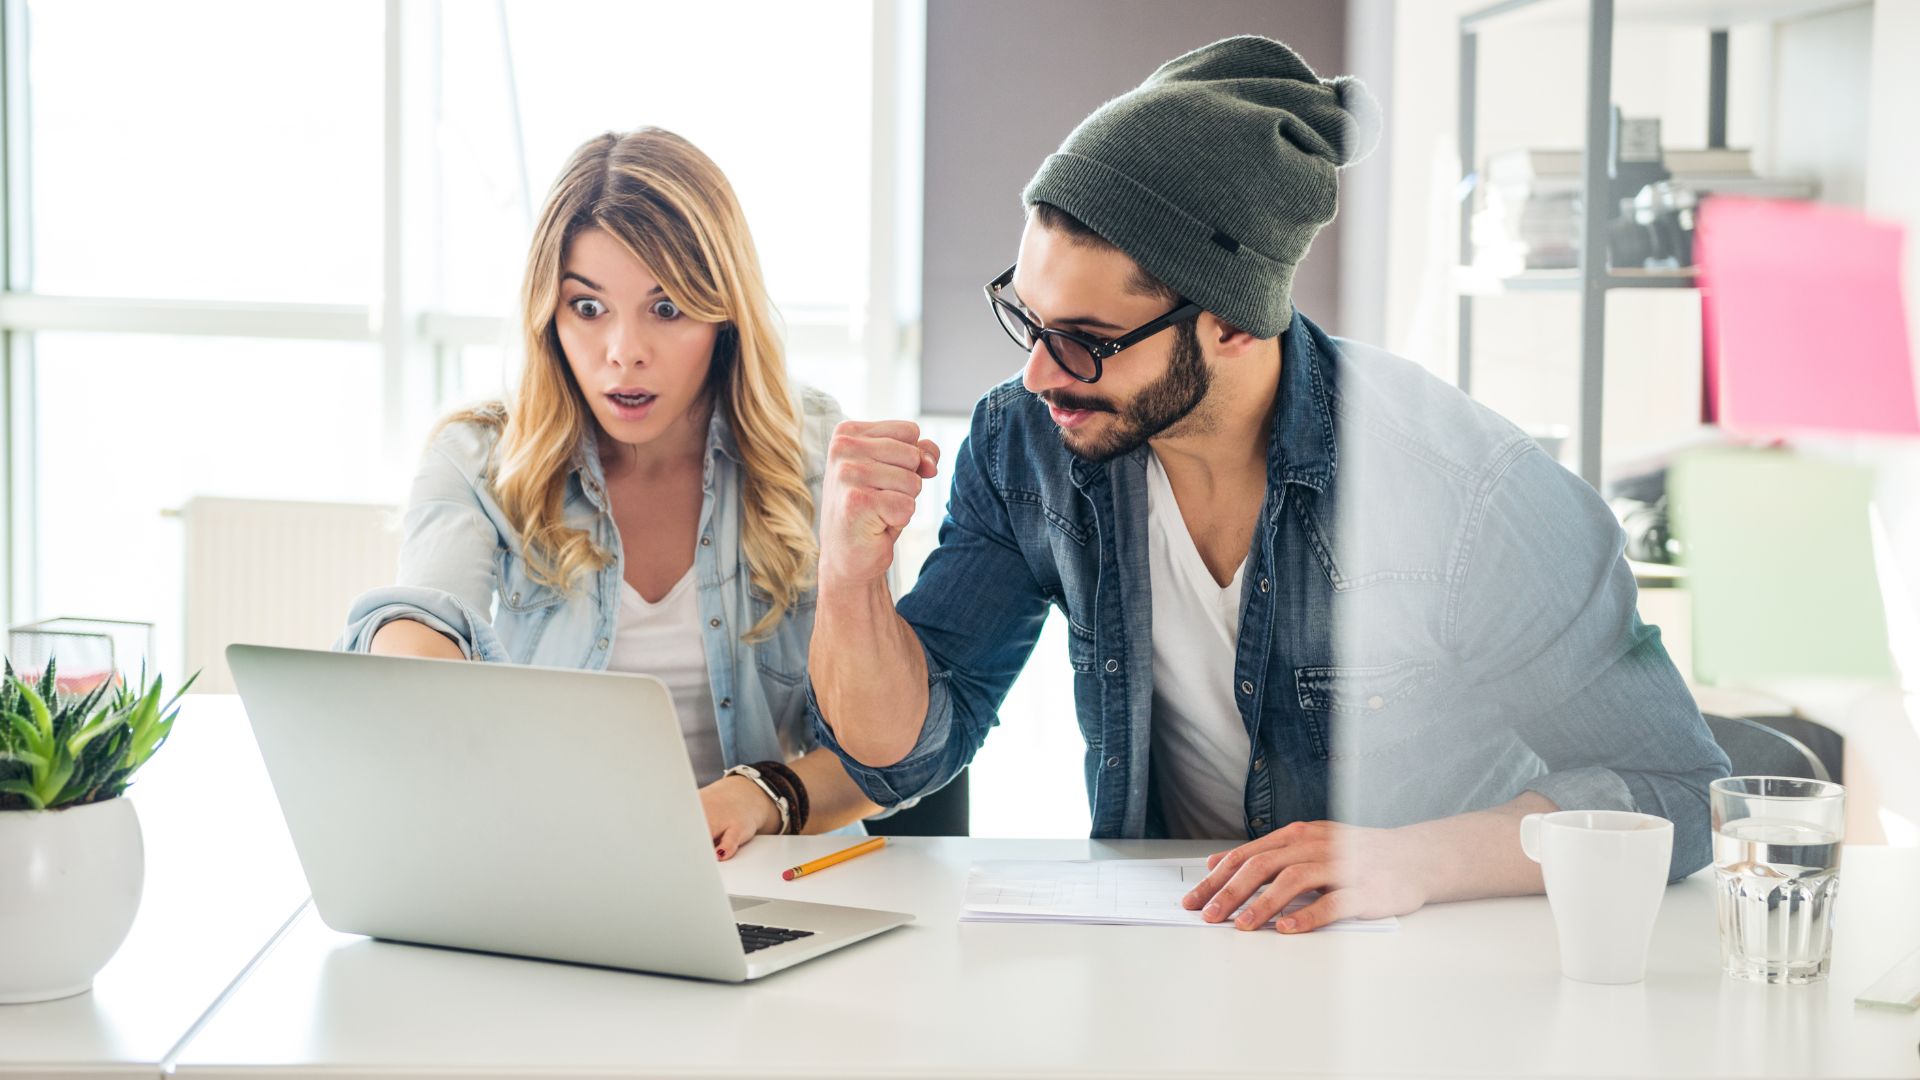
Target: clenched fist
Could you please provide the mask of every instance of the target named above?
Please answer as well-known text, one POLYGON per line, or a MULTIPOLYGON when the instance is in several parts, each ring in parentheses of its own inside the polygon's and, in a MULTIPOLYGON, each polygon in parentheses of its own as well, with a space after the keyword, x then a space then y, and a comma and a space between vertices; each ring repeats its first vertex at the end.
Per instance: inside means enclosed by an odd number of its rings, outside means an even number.
POLYGON ((829 447, 823 493, 819 587, 823 597, 845 590, 865 588, 883 579, 892 562, 896 538, 911 520, 923 481, 936 475, 940 449, 931 441, 920 438, 920 427, 911 421, 843 422, 837 426, 829 447))

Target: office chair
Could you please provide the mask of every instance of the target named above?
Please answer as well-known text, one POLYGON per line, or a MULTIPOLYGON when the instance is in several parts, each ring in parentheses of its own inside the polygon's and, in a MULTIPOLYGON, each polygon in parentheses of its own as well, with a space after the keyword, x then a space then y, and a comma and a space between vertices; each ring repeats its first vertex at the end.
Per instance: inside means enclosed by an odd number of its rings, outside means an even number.
POLYGON ((1751 719, 1703 714, 1715 740, 1731 760, 1731 775, 1760 775, 1792 777, 1828 781, 1831 775, 1818 755, 1797 738, 1751 719))
POLYGON ((969 770, 963 770, 949 784, 912 805, 887 817, 867 820, 865 827, 869 834, 891 836, 970 836, 970 807, 969 770))

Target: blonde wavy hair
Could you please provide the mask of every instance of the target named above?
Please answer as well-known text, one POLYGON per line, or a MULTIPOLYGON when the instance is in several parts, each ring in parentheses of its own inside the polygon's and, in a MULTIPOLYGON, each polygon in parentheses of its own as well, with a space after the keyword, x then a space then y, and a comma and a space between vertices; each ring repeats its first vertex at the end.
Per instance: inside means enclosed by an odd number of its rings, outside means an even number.
POLYGON ((582 575, 607 567, 614 556, 562 520, 563 504, 573 457, 596 423, 563 353, 554 322, 567 243, 581 231, 599 227, 654 273, 666 296, 691 319, 720 324, 706 387, 717 409, 725 409, 743 464, 743 545, 752 585, 769 601, 770 610, 743 635, 749 641, 764 639, 813 583, 818 551, 801 437, 801 420, 751 235, 731 186, 713 161, 683 138, 663 129, 647 128, 593 138, 575 151, 547 196, 534 232, 522 287, 525 363, 519 389, 509 404, 485 407, 451 418, 501 427, 490 479, 496 501, 521 537, 529 571, 536 581, 571 592, 582 575))

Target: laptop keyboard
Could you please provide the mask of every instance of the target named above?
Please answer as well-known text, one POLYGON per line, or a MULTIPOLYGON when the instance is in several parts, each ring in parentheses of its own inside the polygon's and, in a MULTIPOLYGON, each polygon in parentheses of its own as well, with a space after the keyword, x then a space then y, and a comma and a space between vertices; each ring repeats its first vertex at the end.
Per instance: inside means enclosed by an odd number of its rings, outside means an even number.
POLYGON ((814 935, 813 931, 778 928, 746 923, 737 923, 743 948, 746 953, 752 953, 766 948, 814 935))

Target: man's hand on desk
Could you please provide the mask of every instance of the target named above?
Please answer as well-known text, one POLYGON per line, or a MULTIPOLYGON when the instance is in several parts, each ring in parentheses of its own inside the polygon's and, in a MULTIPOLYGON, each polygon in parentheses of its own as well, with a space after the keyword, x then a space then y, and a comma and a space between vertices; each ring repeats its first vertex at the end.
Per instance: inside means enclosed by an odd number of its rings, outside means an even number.
POLYGON ((1238 929, 1259 929, 1302 893, 1317 890, 1323 895, 1276 924, 1281 933, 1302 933, 1344 918, 1375 918, 1408 914, 1428 903, 1544 891, 1538 865, 1525 858, 1518 843, 1518 821, 1528 813, 1553 812, 1555 803, 1529 790, 1503 806, 1398 828, 1369 828, 1327 821, 1295 822, 1261 838, 1209 858, 1210 874, 1182 900, 1188 910, 1200 910, 1209 923, 1234 917, 1238 929))
POLYGON ((1206 921, 1217 922, 1233 916, 1239 929, 1261 928, 1299 894, 1320 889, 1321 897, 1278 923, 1281 932, 1304 932, 1345 917, 1372 918, 1406 914, 1418 909, 1431 898, 1422 865, 1427 855, 1404 830, 1366 828, 1327 821, 1296 822, 1234 849, 1209 857, 1210 874, 1183 900, 1187 908, 1201 910, 1206 921))

